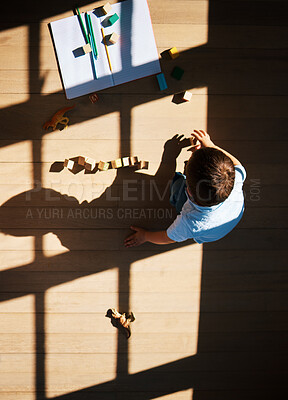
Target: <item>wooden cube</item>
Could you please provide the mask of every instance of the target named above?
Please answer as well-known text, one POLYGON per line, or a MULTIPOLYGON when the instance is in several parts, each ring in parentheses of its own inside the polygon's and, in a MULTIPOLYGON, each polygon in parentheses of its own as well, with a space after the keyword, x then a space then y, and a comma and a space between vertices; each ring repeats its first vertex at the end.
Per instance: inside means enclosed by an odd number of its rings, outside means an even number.
POLYGON ((135 166, 138 162, 138 157, 136 156, 132 157, 129 157, 130 166, 135 166))
POLYGON ((179 53, 176 47, 172 47, 169 51, 170 52, 168 52, 171 58, 174 59, 178 57, 179 55, 179 53))
POLYGON ((111 163, 107 162, 100 161, 98 165, 98 169, 102 171, 105 171, 109 169, 110 164, 111 163))
POLYGON ((74 166, 74 164, 75 164, 73 160, 67 159, 65 159, 64 162, 64 167, 68 168, 66 169, 72 170, 74 166))
POLYGON ((130 157, 123 157, 122 159, 122 163, 123 167, 126 167, 130 165, 129 158, 130 157))
POLYGON ((118 13, 114 13, 108 20, 108 22, 111 26, 112 25, 119 19, 119 16, 116 14, 118 13))
POLYGON ((182 100, 185 101, 190 101, 192 97, 192 93, 188 91, 185 91, 182 96, 182 100))
POLYGON ((79 156, 78 155, 77 162, 78 164, 84 166, 85 166, 85 157, 79 156))
POLYGON ((92 51, 91 47, 89 43, 85 44, 82 48, 85 54, 92 52, 92 51))
POLYGON ((104 13, 105 15, 109 13, 111 11, 112 7, 110 3, 108 1, 102 8, 103 15, 104 13))
POLYGON ((94 159, 87 157, 85 159, 85 169, 88 169, 86 170, 91 171, 95 169, 96 165, 96 161, 94 159))
POLYGON ((158 82, 159 88, 160 90, 164 90, 168 88, 165 77, 163 73, 161 73, 156 76, 158 82))
POLYGON ((149 165, 149 162, 147 161, 141 161, 137 164, 139 165, 139 169, 148 169, 149 165))
POLYGON ((118 40, 120 36, 115 32, 112 33, 112 34, 108 36, 108 41, 113 44, 115 44, 118 40))
POLYGON ((112 168, 118 168, 122 167, 122 161, 120 158, 112 161, 111 160, 111 164, 112 168))

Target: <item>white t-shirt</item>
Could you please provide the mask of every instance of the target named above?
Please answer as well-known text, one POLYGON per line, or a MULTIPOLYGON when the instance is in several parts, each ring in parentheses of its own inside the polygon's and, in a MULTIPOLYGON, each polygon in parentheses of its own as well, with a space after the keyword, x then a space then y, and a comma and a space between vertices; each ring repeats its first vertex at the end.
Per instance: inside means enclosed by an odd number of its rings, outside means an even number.
POLYGON ((210 242, 218 240, 222 238, 232 230, 238 223, 242 217, 244 210, 244 206, 243 183, 246 178, 246 172, 243 166, 237 165, 235 168, 235 179, 233 188, 228 198, 223 202, 217 205, 208 207, 200 206, 192 202, 189 198, 184 204, 180 213, 175 220, 167 230, 167 234, 169 238, 177 242, 181 242, 189 239, 193 239, 198 243, 210 242))

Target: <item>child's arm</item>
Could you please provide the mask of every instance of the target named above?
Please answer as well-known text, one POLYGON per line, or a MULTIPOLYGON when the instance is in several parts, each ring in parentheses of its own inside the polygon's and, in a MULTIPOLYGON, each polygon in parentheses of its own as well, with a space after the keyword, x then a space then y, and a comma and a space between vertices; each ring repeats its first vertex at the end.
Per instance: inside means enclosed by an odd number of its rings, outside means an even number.
POLYGON ((241 165, 240 161, 232 155, 223 149, 218 146, 215 145, 212 141, 209 134, 203 130, 194 130, 194 133, 193 131, 192 136, 196 137, 199 141, 200 142, 200 146, 196 148, 205 147, 212 147, 217 149, 221 151, 229 157, 232 161, 234 165, 234 166, 239 165, 241 165))
POLYGON ((146 242, 150 242, 156 244, 165 244, 174 243, 174 241, 168 237, 168 236, 165 230, 161 231, 157 231, 155 232, 146 230, 142 228, 131 226, 131 230, 137 231, 131 235, 127 238, 125 239, 124 243, 125 247, 131 247, 138 246, 146 242))

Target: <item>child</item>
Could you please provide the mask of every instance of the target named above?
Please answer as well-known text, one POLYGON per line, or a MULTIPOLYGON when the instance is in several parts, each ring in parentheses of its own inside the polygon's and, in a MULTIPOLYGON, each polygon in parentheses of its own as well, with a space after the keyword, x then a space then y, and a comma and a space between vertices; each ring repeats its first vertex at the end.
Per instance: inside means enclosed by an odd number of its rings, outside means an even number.
POLYGON ((198 243, 212 242, 222 238, 232 230, 240 220, 244 211, 244 199, 242 187, 246 177, 245 169, 236 158, 213 143, 208 133, 202 130, 195 130, 192 135, 199 141, 193 152, 186 166, 186 176, 176 172, 172 182, 170 202, 175 206, 179 214, 168 230, 152 232, 138 227, 131 227, 135 232, 126 239, 124 243, 125 247, 137 246, 147 242, 158 244, 165 244, 193 239, 198 243))

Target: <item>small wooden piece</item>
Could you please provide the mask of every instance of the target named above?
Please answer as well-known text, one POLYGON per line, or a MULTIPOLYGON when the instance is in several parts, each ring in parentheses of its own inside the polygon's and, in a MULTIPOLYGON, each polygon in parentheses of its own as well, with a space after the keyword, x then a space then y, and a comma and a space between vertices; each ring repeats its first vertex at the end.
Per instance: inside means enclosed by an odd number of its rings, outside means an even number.
POLYGON ((91 171, 95 169, 96 165, 96 161, 94 159, 87 157, 85 159, 85 169, 88 169, 86 170, 91 171))
POLYGON ((136 156, 132 157, 129 157, 130 166, 134 166, 137 165, 138 161, 138 157, 136 156))
POLYGON ((129 161, 129 157, 123 157, 122 159, 122 163, 123 167, 129 167, 130 163, 129 161))
POLYGON ((147 161, 140 161, 138 165, 139 165, 139 169, 148 169, 149 167, 149 162, 147 161))
POLYGON ((182 96, 182 100, 185 101, 190 101, 192 97, 192 93, 188 91, 185 91, 182 96))
POLYGON ((116 168, 115 169, 122 167, 122 161, 120 158, 112 161, 111 160, 111 164, 112 168, 116 168))
POLYGON ((182 80, 181 79, 184 73, 184 70, 181 68, 177 66, 176 65, 171 74, 171 76, 174 78, 178 80, 182 80))
POLYGON ((171 58, 174 59, 178 57, 179 55, 179 53, 176 47, 172 47, 169 51, 170 52, 168 52, 171 58))
POLYGON ((72 170, 74 166, 74 164, 75 164, 73 160, 67 159, 65 159, 64 162, 64 167, 68 168, 66 169, 72 170))
POLYGON ((102 11, 104 15, 108 14, 110 12, 112 8, 111 4, 108 2, 102 7, 102 11))
POLYGON ((111 25, 113 25, 119 18, 120 17, 116 14, 118 13, 114 13, 108 20, 108 24, 111 25))
POLYGON ((98 95, 95 93, 94 93, 90 95, 89 98, 92 104, 96 103, 99 99, 98 95))
POLYGON ((91 47, 89 43, 85 44, 82 48, 85 54, 92 52, 92 51, 91 47))
POLYGON ((114 32, 110 35, 109 35, 107 39, 108 39, 108 42, 112 43, 110 44, 115 44, 118 40, 120 36, 115 32, 114 32))
POLYGON ((110 164, 111 163, 107 162, 100 161, 98 165, 98 169, 102 171, 105 171, 109 169, 110 164))
POLYGON ((161 73, 156 76, 157 78, 158 83, 159 87, 160 90, 164 90, 168 88, 165 77, 163 73, 161 73))
POLYGON ((80 165, 85 166, 85 157, 79 156, 78 155, 77 163, 80 165))

